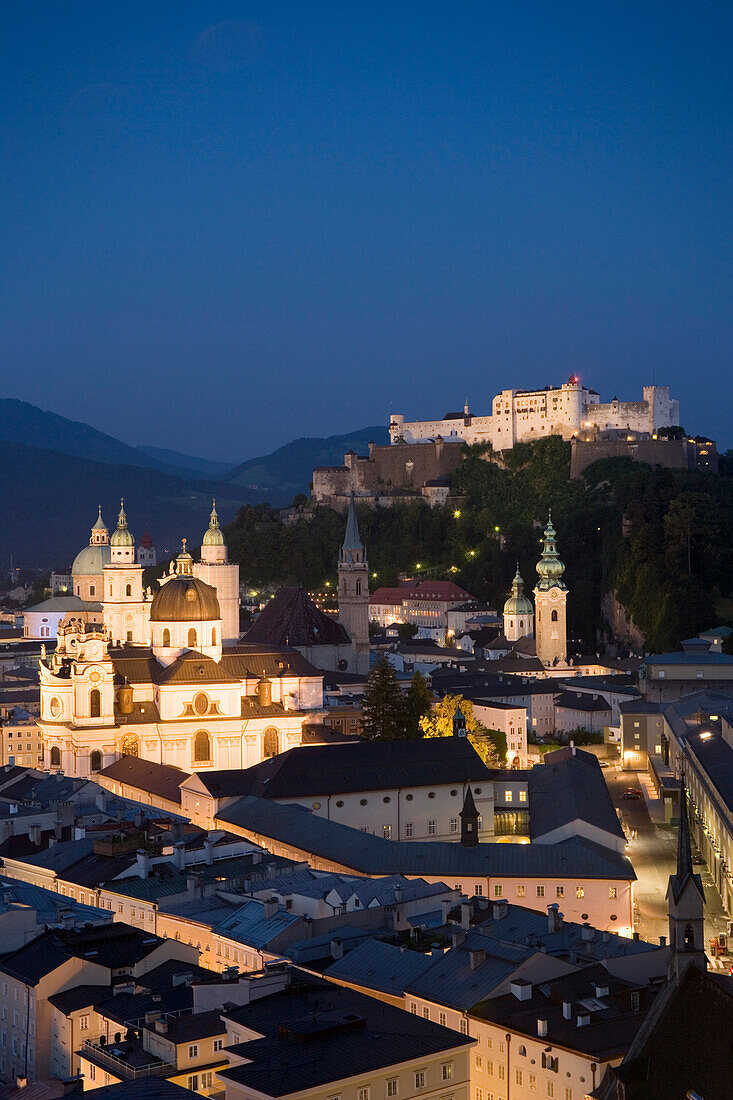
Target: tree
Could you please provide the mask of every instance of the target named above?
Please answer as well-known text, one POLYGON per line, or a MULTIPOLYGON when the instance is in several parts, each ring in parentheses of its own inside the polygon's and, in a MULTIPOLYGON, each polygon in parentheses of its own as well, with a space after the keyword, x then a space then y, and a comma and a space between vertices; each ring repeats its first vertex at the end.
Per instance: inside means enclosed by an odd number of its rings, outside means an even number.
POLYGON ((430 714, 433 698, 429 690, 425 679, 420 672, 416 671, 413 676, 404 700, 406 720, 406 736, 414 740, 423 736, 423 732, 420 726, 421 719, 430 714))
POLYGON ((418 632, 418 628, 415 624, 405 623, 400 623, 397 627, 397 634, 400 639, 408 641, 414 638, 418 632))
POLYGON ((369 740, 394 740, 406 738, 406 716, 405 705, 395 671, 383 654, 370 671, 367 678, 362 706, 362 738, 369 740))
POLYGON ((421 718, 419 724, 425 737, 445 737, 454 735, 454 717, 459 707, 465 719, 466 736, 487 767, 498 768, 505 766, 506 758, 506 736, 499 731, 489 729, 477 720, 474 715, 472 702, 459 695, 448 694, 438 702, 430 714, 421 718))

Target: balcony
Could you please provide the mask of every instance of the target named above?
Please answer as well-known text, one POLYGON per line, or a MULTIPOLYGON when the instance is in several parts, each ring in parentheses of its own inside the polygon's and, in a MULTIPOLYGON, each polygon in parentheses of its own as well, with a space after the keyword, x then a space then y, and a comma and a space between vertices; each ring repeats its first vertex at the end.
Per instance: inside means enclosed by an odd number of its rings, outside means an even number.
POLYGON ((90 1040, 86 1040, 81 1050, 77 1052, 79 1056, 84 1057, 110 1071, 124 1080, 132 1080, 153 1076, 160 1076, 164 1077, 176 1072, 177 1068, 176 1063, 165 1063, 144 1049, 140 1040, 127 1041, 103 1046, 90 1040))

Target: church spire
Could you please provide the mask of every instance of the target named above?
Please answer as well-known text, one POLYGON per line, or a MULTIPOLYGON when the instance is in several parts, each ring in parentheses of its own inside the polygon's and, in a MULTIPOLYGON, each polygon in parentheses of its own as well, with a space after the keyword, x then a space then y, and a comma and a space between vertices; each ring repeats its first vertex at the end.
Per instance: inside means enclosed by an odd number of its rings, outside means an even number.
POLYGON ((693 872, 689 818, 687 802, 687 792, 683 774, 681 781, 679 800, 679 820, 676 875, 670 876, 670 888, 675 899, 679 898, 686 884, 691 880, 697 886, 704 898, 700 877, 693 872))
POLYGON ((470 784, 468 782, 464 799, 464 803, 459 815, 461 819, 461 844, 466 847, 472 847, 478 845, 479 841, 478 830, 479 815, 476 807, 470 784))
POLYGON ((558 555, 556 540, 556 532, 551 519, 551 512, 548 511, 548 520, 544 531, 542 556, 536 567, 539 578, 537 589, 544 591, 554 588, 566 590, 566 586, 562 579, 565 567, 558 555))
POLYGON ((361 540, 355 506, 355 500, 353 491, 352 490, 349 506, 345 534, 340 556, 340 561, 351 560, 348 552, 355 551, 363 551, 364 547, 361 540))

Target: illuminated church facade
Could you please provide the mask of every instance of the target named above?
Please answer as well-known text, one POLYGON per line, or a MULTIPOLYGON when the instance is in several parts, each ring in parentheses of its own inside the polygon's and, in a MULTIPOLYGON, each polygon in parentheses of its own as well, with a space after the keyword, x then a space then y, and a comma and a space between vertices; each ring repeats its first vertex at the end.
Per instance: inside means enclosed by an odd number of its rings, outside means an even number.
POLYGON ((196 562, 184 547, 154 595, 143 587, 142 572, 123 506, 111 538, 100 513, 88 546, 77 556, 72 569, 74 592, 86 605, 83 614, 68 616, 58 628, 56 653, 43 659, 40 667, 41 713, 39 718, 46 766, 76 776, 91 776, 125 754, 176 766, 184 770, 244 768, 303 742, 323 705, 323 675, 294 649, 239 643, 239 566, 230 563, 215 507, 196 562))

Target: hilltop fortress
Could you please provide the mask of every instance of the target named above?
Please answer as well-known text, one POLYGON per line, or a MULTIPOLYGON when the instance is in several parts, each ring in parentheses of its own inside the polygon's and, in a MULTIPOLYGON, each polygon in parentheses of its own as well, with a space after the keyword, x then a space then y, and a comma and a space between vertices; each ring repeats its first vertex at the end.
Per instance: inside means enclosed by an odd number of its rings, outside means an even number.
POLYGON ((384 506, 419 497, 435 506, 447 502, 451 474, 461 461, 463 444, 489 443, 495 452, 510 450, 516 444, 558 435, 573 442, 572 476, 578 476, 584 467, 598 458, 620 455, 682 469, 713 468, 714 444, 710 441, 656 439, 659 429, 679 426, 679 401, 670 399, 669 386, 644 386, 642 401, 601 403, 599 393, 583 386, 575 375, 558 388, 547 387, 535 390, 504 390, 493 398, 491 415, 475 416, 466 403, 462 412, 448 413, 441 420, 407 421, 402 413, 390 416, 390 445, 380 446, 370 442, 368 456, 360 456, 351 450, 340 467, 319 467, 313 471, 312 500, 344 511, 353 492, 362 503, 384 506))
POLYGON ((438 421, 406 421, 402 414, 393 414, 390 419, 390 440, 392 444, 413 443, 441 438, 445 442, 459 441, 469 444, 490 443, 494 450, 506 450, 521 442, 531 442, 548 435, 560 435, 565 439, 613 429, 652 435, 661 428, 679 426, 679 402, 671 399, 668 386, 647 386, 643 388, 643 400, 639 402, 620 402, 615 398, 609 403, 601 403, 597 392, 582 385, 577 376, 572 376, 558 388, 546 387, 535 390, 504 390, 493 398, 491 415, 477 416, 471 413, 467 401, 462 412, 448 413, 438 421))

